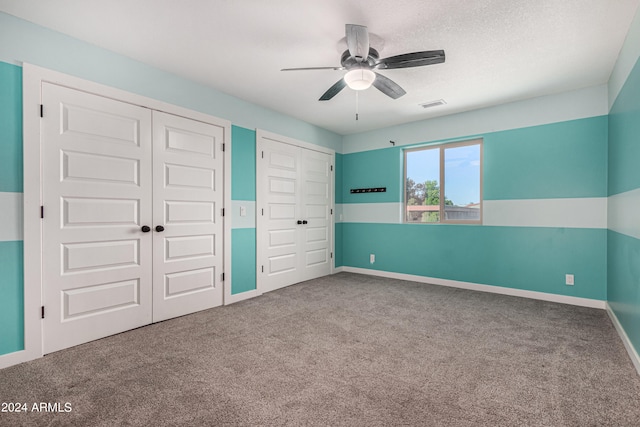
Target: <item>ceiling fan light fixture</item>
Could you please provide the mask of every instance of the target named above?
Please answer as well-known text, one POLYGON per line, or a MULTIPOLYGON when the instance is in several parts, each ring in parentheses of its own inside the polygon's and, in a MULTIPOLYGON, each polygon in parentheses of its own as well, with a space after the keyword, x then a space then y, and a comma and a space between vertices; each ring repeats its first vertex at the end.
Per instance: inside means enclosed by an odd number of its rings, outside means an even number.
POLYGON ((374 72, 368 69, 362 68, 357 68, 349 71, 345 74, 344 79, 348 87, 354 90, 364 90, 369 88, 373 83, 376 78, 376 76, 374 72))

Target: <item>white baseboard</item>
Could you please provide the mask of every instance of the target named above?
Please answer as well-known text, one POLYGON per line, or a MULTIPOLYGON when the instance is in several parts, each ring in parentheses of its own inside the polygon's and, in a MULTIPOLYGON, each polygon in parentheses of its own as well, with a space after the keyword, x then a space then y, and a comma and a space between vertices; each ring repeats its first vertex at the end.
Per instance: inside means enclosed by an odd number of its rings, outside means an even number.
POLYGON ((0 369, 6 368, 15 365, 25 362, 33 360, 43 356, 40 354, 34 354, 25 350, 18 351, 2 355, 0 355, 0 369))
POLYGON ((485 292, 514 296, 585 307, 601 309, 606 309, 606 301, 597 300, 585 298, 560 295, 534 291, 523 290, 511 288, 451 280, 399 273, 368 269, 344 266, 341 271, 396 279, 464 289, 485 292))
POLYGON ((336 274, 344 271, 344 267, 340 266, 342 267, 338 267, 334 268, 334 274, 336 274))
POLYGON ((624 329, 620 323, 616 315, 611 308, 608 302, 606 304, 606 310, 614 326, 624 345, 635 368, 640 376, 640 357, 630 340, 624 329))
POLYGON ((224 299, 224 305, 228 305, 248 299, 256 297, 263 294, 257 290, 243 292, 236 294, 226 295, 224 299))

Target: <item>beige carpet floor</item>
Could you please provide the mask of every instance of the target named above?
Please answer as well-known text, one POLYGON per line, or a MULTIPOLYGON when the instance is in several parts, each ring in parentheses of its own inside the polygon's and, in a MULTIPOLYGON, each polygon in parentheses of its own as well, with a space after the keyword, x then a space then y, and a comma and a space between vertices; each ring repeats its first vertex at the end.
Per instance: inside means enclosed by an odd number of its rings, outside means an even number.
POLYGON ((258 298, 159 323, 48 355, 41 359, 0 370, 0 402, 24 402, 30 407, 27 413, 0 413, 0 425, 159 426, 168 425, 203 426, 315 426, 640 426, 640 380, 605 311, 354 274, 342 273, 268 293, 258 298), (58 404, 64 412, 32 412, 32 405, 39 402, 58 404))

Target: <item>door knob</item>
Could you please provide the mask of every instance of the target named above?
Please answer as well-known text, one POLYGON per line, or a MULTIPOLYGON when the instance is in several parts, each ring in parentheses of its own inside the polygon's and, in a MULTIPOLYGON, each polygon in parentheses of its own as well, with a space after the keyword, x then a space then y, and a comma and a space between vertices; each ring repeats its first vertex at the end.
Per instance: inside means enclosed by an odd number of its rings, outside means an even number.
POLYGON ((297 224, 300 225, 304 222, 301 220, 297 220, 297 224))
POLYGON ((145 233, 149 232, 152 229, 149 226, 145 225, 141 227, 141 231, 145 233))
POLYGON ((308 221, 307 220, 303 220, 302 223, 303 224, 308 224, 308 221))
POLYGON ((160 232, 164 231, 164 227, 160 225, 159 225, 155 227, 156 232, 160 232))

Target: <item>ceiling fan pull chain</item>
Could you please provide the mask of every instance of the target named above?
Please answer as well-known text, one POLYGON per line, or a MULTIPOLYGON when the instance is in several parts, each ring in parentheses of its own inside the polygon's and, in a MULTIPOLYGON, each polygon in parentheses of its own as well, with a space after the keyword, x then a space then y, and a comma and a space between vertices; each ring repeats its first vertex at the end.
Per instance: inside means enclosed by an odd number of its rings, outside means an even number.
POLYGON ((359 119, 358 114, 358 91, 354 91, 356 92, 356 121, 360 120, 359 119))

